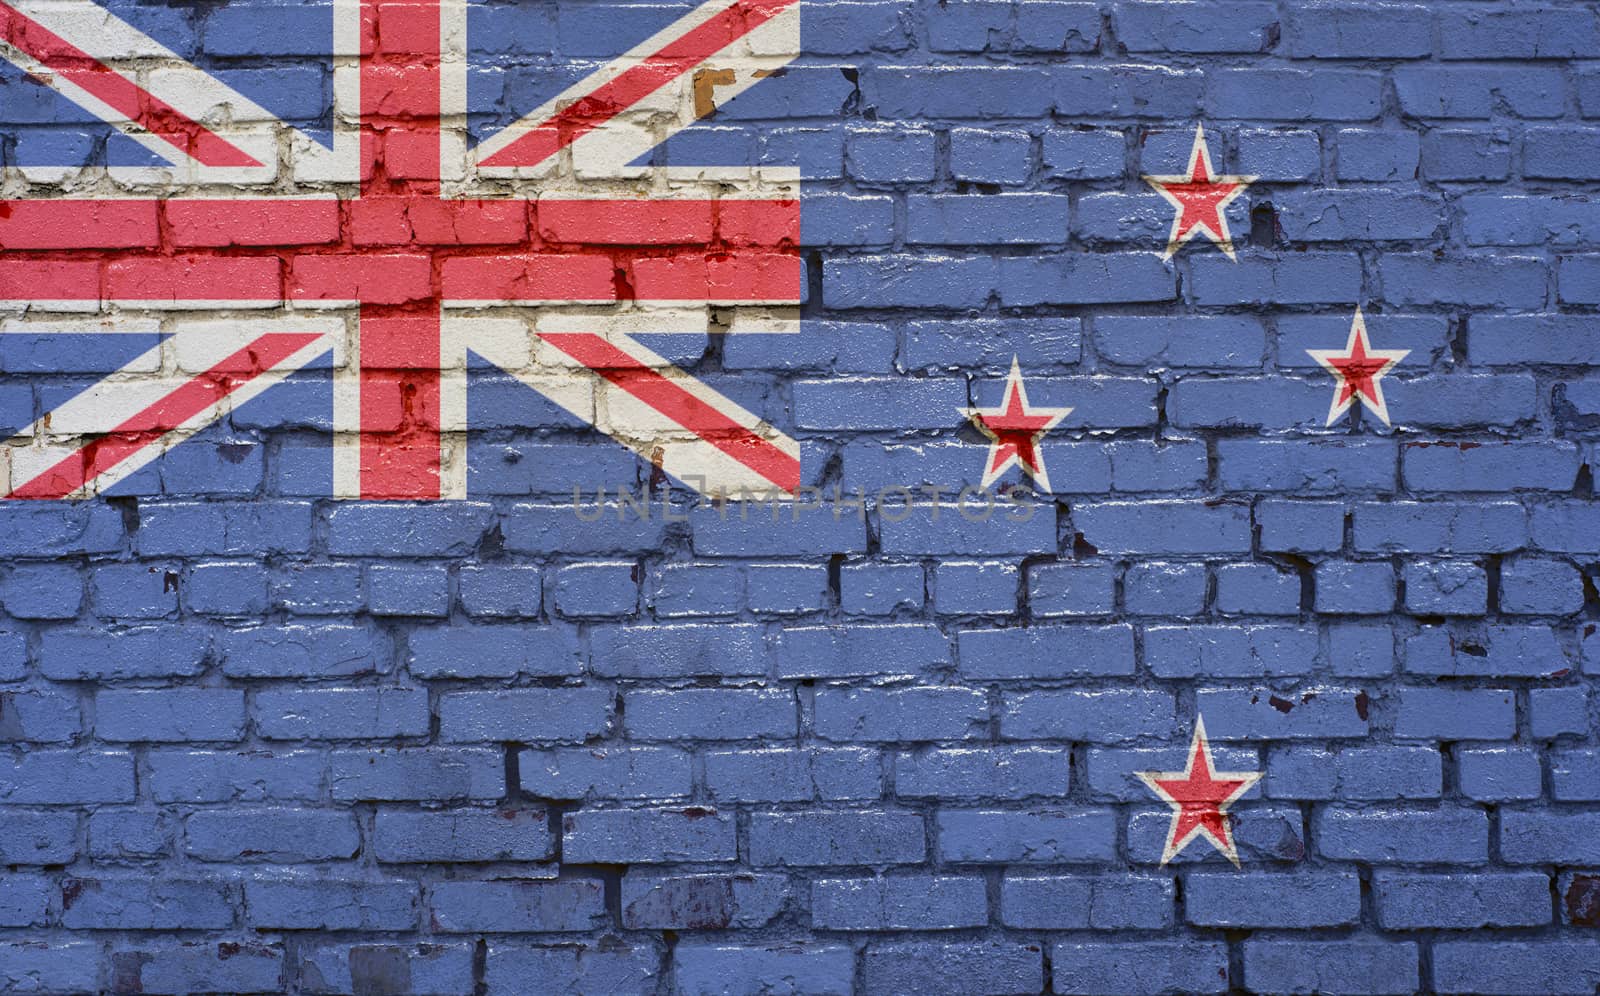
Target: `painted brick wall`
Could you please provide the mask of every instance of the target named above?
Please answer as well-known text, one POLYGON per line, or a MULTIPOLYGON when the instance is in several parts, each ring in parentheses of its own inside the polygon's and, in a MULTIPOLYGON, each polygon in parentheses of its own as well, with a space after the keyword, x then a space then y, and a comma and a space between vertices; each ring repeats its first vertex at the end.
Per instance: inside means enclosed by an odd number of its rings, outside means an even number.
MULTIPOLYGON (((0 990, 7 992, 882 994, 1257 992, 1592 994, 1600 983, 1599 509, 1591 471, 1600 424, 1600 216, 1588 198, 1600 158, 1600 17, 1590 4, 805 0, 802 62, 679 137, 676 155, 803 163, 807 291, 802 334, 691 340, 681 360, 802 440, 806 481, 851 491, 977 485, 987 452, 958 409, 996 403, 1015 353, 1036 403, 1075 408, 1045 445, 1055 493, 975 522, 943 509, 718 513, 674 488, 669 510, 579 518, 571 494, 650 481, 649 467, 485 370, 474 380, 471 500, 422 505, 333 502, 325 494, 326 372, 296 378, 94 502, 0 504, 0 990), (1221 768, 1265 774, 1233 810, 1242 869, 1200 842, 1161 864, 1169 810, 1133 774, 1178 768, 1202 714, 1221 768), (1260 177, 1231 210, 1237 262, 1202 244, 1161 259, 1172 210, 1139 177, 1180 172, 1201 122, 1220 171, 1260 177), (1366 416, 1324 427, 1332 382, 1305 350, 1339 347, 1360 304, 1375 344, 1411 351, 1386 382, 1392 428, 1366 416)), ((595 34, 661 16, 630 5, 523 3, 482 4, 486 48, 471 85, 507 121, 551 55, 589 58, 595 34)), ((248 21, 227 6, 147 5, 141 21, 205 19, 192 58, 234 73, 291 73, 315 4, 248 21)), ((63 150, 92 165, 132 154, 17 78, 3 80, 8 175, 47 186, 63 150)), ((0 374, 0 412, 14 429, 104 367, 10 344, 0 374)))

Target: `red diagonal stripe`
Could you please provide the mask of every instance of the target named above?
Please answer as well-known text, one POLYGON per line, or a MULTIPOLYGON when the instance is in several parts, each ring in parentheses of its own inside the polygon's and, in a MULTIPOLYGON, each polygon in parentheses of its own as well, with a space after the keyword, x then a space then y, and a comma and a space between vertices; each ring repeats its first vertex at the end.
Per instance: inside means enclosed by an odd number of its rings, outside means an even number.
POLYGON ((740 0, 604 84, 483 161, 485 167, 536 166, 566 146, 669 83, 783 11, 798 0, 740 0))
POLYGON ((263 164, 202 125, 140 87, 101 62, 6 3, 0 1, 0 38, 121 113, 124 117, 204 165, 224 167, 259 166, 263 164))
POLYGON ((229 395, 319 338, 317 333, 274 333, 261 336, 111 430, 110 434, 90 442, 43 473, 12 491, 10 497, 29 499, 60 499, 83 488, 86 484, 163 437, 216 402, 229 395))
POLYGON ((541 338, 596 372, 600 376, 692 432, 728 456, 750 468, 788 493, 798 490, 800 479, 800 461, 692 394, 653 368, 647 367, 600 336, 592 333, 540 333, 541 338))

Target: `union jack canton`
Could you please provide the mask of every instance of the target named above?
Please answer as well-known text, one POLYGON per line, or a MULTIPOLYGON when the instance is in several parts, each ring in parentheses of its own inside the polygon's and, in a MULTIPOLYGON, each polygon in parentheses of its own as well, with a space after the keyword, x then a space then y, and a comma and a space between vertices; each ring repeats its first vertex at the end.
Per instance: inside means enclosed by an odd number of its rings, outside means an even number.
MULTIPOLYGON (((41 407, 0 452, 0 491, 10 498, 69 498, 99 494, 300 370, 332 360, 332 493, 343 498, 430 499, 465 496, 468 353, 487 361, 671 475, 709 493, 795 491, 800 481, 796 441, 644 344, 651 333, 791 333, 799 330, 799 169, 789 166, 660 166, 649 153, 706 115, 711 96, 726 101, 781 69, 799 53, 798 0, 708 0, 620 55, 598 61, 580 78, 475 143, 467 0, 339 0, 331 7, 331 113, 321 134, 254 100, 238 74, 199 64, 127 9, 79 0, 4 0, 0 5, 3 54, 14 66, 146 152, 71 173, 11 166, 0 216, 0 295, 5 335, 156 333, 158 340, 80 391, 41 407)), ((258 18, 286 17, 292 6, 257 12, 258 18)))

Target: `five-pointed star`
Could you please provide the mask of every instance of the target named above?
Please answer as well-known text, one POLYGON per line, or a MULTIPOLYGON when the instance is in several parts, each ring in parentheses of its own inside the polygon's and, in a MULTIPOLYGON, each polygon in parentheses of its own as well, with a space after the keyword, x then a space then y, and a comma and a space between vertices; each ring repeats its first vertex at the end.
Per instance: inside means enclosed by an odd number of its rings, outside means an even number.
POLYGON ((1171 259, 1183 244, 1202 233, 1213 242, 1231 259, 1236 259, 1225 209, 1256 180, 1256 176, 1215 175, 1202 124, 1197 130, 1186 173, 1180 176, 1143 176, 1147 182, 1177 209, 1163 259, 1171 259))
POLYGON ((1349 410, 1357 399, 1387 426, 1391 423, 1381 381, 1382 377, 1409 354, 1410 350, 1375 350, 1371 348, 1362 313, 1358 307, 1344 351, 1307 349, 1309 355, 1336 377, 1336 386, 1327 421, 1330 426, 1342 415, 1349 410))
POLYGON ((1185 770, 1181 772, 1137 772, 1138 777, 1154 792, 1170 804, 1173 810, 1171 824, 1161 860, 1163 866, 1173 859, 1197 836, 1203 836, 1238 868, 1240 862, 1227 817, 1228 807, 1246 792, 1261 777, 1260 773, 1230 772, 1215 772, 1202 718, 1197 718, 1194 736, 1185 770))
POLYGON ((1046 492, 1051 488, 1039 443, 1043 436, 1071 412, 1072 408, 1031 407, 1028 401, 1018 359, 1014 356, 1001 405, 993 409, 969 408, 960 410, 992 441, 981 486, 987 488, 1001 477, 1013 465, 1017 465, 1046 492))

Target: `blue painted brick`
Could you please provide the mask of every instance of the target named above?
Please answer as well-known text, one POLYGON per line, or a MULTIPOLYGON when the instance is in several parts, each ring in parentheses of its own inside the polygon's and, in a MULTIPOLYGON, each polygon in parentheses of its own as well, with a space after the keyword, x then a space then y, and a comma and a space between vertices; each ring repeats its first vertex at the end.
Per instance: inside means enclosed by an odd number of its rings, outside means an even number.
POLYGON ((398 801, 491 800, 500 798, 505 792, 504 759, 502 751, 486 749, 436 748, 385 749, 336 751, 331 754, 329 779, 333 800, 338 801, 398 801))
POLYGON ((1353 510, 1355 549, 1362 552, 1400 553, 1462 554, 1511 551, 1520 548, 1528 536, 1527 512, 1518 504, 1491 501, 1468 504, 1445 502, 1414 502, 1394 501, 1379 504, 1357 503, 1353 510))
POLYGON ((1508 740, 1515 731, 1515 707, 1513 693, 1488 689, 1403 688, 1398 691, 1398 711, 1395 718, 1394 732, 1397 737, 1409 739, 1468 740, 1508 740))
POLYGON ((1337 778, 1338 798, 1355 800, 1433 799, 1440 798, 1443 783, 1442 762, 1439 751, 1431 747, 1409 746, 1369 746, 1345 748, 1332 759, 1332 769, 1337 778))
POLYGON ((371 849, 378 861, 402 863, 430 862, 540 861, 550 856, 554 848, 546 812, 541 809, 522 810, 498 809, 456 811, 437 813, 380 810, 375 818, 371 849))
POLYGON ((753 564, 747 568, 747 597, 750 609, 756 613, 782 615, 798 615, 823 609, 827 600, 828 574, 826 567, 813 565, 753 564))
POLYGON ((1209 4, 1181 2, 1145 2, 1141 0, 1126 0, 1115 5, 1115 20, 1119 39, 1131 52, 1252 53, 1266 51, 1270 44, 1269 33, 1275 37, 1278 20, 1274 5, 1251 2, 1228 2, 1209 4))
POLYGON ((1339 788, 1337 773, 1333 765, 1334 755, 1322 748, 1305 746, 1272 749, 1268 756, 1265 772, 1266 795, 1276 799, 1302 799, 1325 800, 1334 798, 1339 788))
POLYGON ((84 583, 81 571, 73 566, 41 564, 37 565, 21 565, 13 569, 0 584, 0 602, 11 616, 21 619, 71 619, 79 613, 84 597, 84 583))
POLYGON ((1171 266, 1153 253, 1126 252, 1085 254, 1013 256, 1000 259, 996 276, 1001 303, 1008 307, 1026 307, 1042 305, 1081 305, 1114 302, 1160 302, 1173 300, 1176 295, 1176 283, 1171 266))
POLYGON ((1400 994, 1417 992, 1421 976, 1418 945, 1413 942, 1368 940, 1251 940, 1242 945, 1245 984, 1253 990, 1265 992, 1309 992, 1326 991, 1400 994))
POLYGON ((1377 863, 1481 863, 1487 860, 1489 825, 1487 814, 1480 809, 1446 807, 1434 810, 1391 809, 1387 808, 1347 809, 1330 807, 1320 811, 1315 818, 1314 827, 1319 850, 1324 856, 1338 860, 1356 860, 1377 863))
POLYGON ((1275 615, 1294 614, 1298 612, 1301 598, 1301 582, 1297 576, 1268 564, 1231 564, 1216 569, 1214 608, 1219 612, 1231 615, 1275 615))
POLYGON ((368 594, 368 605, 373 615, 386 616, 441 617, 448 615, 450 599, 448 573, 442 568, 376 565, 367 569, 365 578, 368 594))
POLYGON ((1480 132, 1476 131, 1436 130, 1425 136, 1422 148, 1422 173, 1431 179, 1449 181, 1482 181, 1502 179, 1509 173, 1511 158, 1510 135, 1503 131, 1480 132))
POLYGON ((1414 490, 1454 492, 1471 491, 1570 490, 1582 461, 1576 446, 1556 441, 1530 441, 1523 443, 1492 443, 1484 446, 1408 445, 1402 451, 1404 479, 1414 490))
POLYGON ((533 797, 554 799, 615 798, 638 799, 665 799, 688 797, 691 780, 689 754, 676 749, 653 747, 595 747, 523 751, 518 762, 522 790, 533 797))
POLYGON ((906 241, 911 244, 934 245, 1008 244, 1064 244, 1068 237, 1068 200, 1066 195, 1043 193, 1014 193, 982 195, 913 195, 907 199, 906 241))
POLYGON ((1547 626, 1488 626, 1481 633, 1470 635, 1457 634, 1438 627, 1426 628, 1406 640, 1406 670, 1411 673, 1459 676, 1559 676, 1573 669, 1576 663, 1547 626))
POLYGON ((1245 873, 1194 872, 1185 877, 1185 906, 1188 922, 1196 926, 1302 928, 1341 926, 1356 923, 1360 913, 1360 881, 1354 872, 1329 870, 1288 873, 1249 872, 1245 873))
POLYGON ((989 709, 983 692, 950 686, 893 689, 823 689, 816 692, 814 724, 816 734, 823 739, 836 742, 905 742, 963 740, 980 735, 988 725, 989 709))
POLYGON ((1007 874, 1001 884, 1000 917, 1005 925, 1025 929, 1097 929, 1102 930, 1157 929, 1171 926, 1174 919, 1174 883, 1170 878, 1148 875, 1103 875, 1067 877, 1007 874))
POLYGON ((1393 443, 1378 440, 1355 443, 1334 441, 1222 440, 1217 442, 1218 473, 1223 489, 1238 492, 1270 492, 1287 491, 1310 495, 1327 493, 1382 492, 1394 491, 1396 481, 1396 448, 1393 443))
POLYGON ((732 875, 707 874, 671 875, 630 872, 623 877, 621 888, 622 922, 629 929, 659 929, 690 930, 727 927, 748 928, 764 926, 778 915, 788 895, 788 883, 783 875, 743 873, 732 875))
POLYGON ((1015 563, 944 561, 936 565, 934 571, 934 605, 936 613, 952 615, 1008 615, 1017 612, 1021 579, 1021 569, 1015 563))
POLYGON ((57 943, 23 940, 0 944, 0 982, 24 992, 22 986, 35 985, 46 991, 91 991, 98 985, 98 944, 76 942, 57 943))
POLYGON ((1034 748, 930 749, 896 755, 894 762, 896 793, 905 798, 1019 799, 1037 796, 1055 798, 1067 793, 1070 777, 1069 757, 1062 752, 1034 748))
MULTIPOLYGON (((1070 130, 1058 128, 1047 128, 1042 135, 1042 163, 1044 175, 1054 178, 1074 180, 1107 179, 1123 176, 1125 167, 1126 139, 1122 132, 1110 130, 1070 130)), ((1042 7, 1048 4, 1024 2, 1023 7, 1042 7)))
POLYGON ((256 732, 267 740, 384 740, 412 737, 424 737, 429 733, 430 715, 427 690, 420 688, 385 687, 381 688, 264 689, 255 695, 252 708, 256 732))
POLYGON ((989 919, 983 878, 973 876, 915 874, 853 879, 822 879, 812 882, 812 921, 817 929, 851 931, 911 930, 943 930, 982 926, 989 919))
POLYGON ((102 631, 74 629, 52 629, 41 634, 36 659, 40 670, 46 677, 58 680, 121 679, 198 675, 203 668, 210 642, 207 634, 195 628, 171 626, 148 626, 124 630, 113 635, 102 631))
POLYGON ((497 617, 537 617, 540 613, 542 590, 541 572, 537 567, 502 565, 482 565, 463 568, 458 575, 459 597, 463 611, 472 616, 497 617))
POLYGON ((88 841, 90 854, 97 859, 115 861, 165 857, 171 855, 175 821, 166 814, 152 810, 111 810, 103 809, 91 815, 88 824, 88 841))
POLYGON ((562 820, 562 856, 566 862, 623 864, 732 861, 736 859, 735 830, 733 817, 700 807, 682 810, 585 810, 569 813, 562 820))
MULTIPOLYGON (((1469 343, 1469 356, 1476 363, 1491 365, 1514 365, 1525 362, 1560 364, 1588 364, 1596 354, 1595 345, 1582 336, 1574 334, 1578 327, 1572 316, 1539 314, 1535 315, 1509 315, 1483 319, 1473 323, 1469 343)), ((1554 448, 1560 444, 1550 443, 1546 447, 1554 448)))
POLYGON ((155 930, 231 928, 235 921, 234 904, 237 890, 220 882, 199 880, 154 882, 144 877, 108 877, 102 878, 69 878, 60 883, 63 892, 75 892, 75 898, 62 912, 62 924, 69 928, 155 930))
POLYGON ((1380 111, 1382 79, 1378 73, 1360 70, 1322 70, 1316 73, 1292 69, 1225 69, 1211 74, 1207 84, 1205 108, 1212 117, 1297 121, 1312 118, 1329 121, 1366 121, 1375 119, 1380 111))
POLYGON ((492 741, 549 742, 581 741, 604 733, 611 720, 612 696, 604 688, 539 688, 452 692, 439 697, 440 738, 445 742, 464 743, 492 741))
POLYGON ((1110 564, 1051 563, 1032 565, 1027 568, 1028 584, 1027 598, 1030 613, 1037 618, 1088 615, 1108 615, 1114 610, 1115 572, 1110 564))
POLYGON ((245 720, 244 692, 236 689, 142 689, 138 690, 100 690, 95 697, 95 728, 98 738, 109 741, 162 742, 202 741, 238 741, 242 736, 245 720))
POLYGON ((437 931, 448 933, 473 933, 484 931, 584 932, 606 925, 609 919, 605 906, 604 885, 599 879, 569 878, 555 881, 502 880, 440 882, 429 889, 427 903, 437 931))
POLYGON ((724 993, 746 991, 755 992, 786 984, 784 980, 805 980, 804 985, 819 994, 843 996, 854 991, 855 951, 844 945, 810 942, 795 944, 682 944, 674 953, 677 987, 687 996, 717 996, 724 993))
POLYGON ((322 986, 331 993, 352 994, 377 972, 390 968, 396 972, 404 970, 414 993, 442 993, 460 990, 472 984, 474 953, 472 946, 424 944, 412 947, 393 943, 385 945, 334 945, 305 950, 300 965, 302 976, 320 978, 322 986))
POLYGON ((1474 615, 1483 613, 1487 608, 1488 590, 1487 576, 1483 568, 1475 564, 1460 562, 1440 562, 1436 563, 1407 563, 1402 573, 1407 611, 1421 615, 1474 615))
POLYGON ((1207 574, 1203 565, 1154 562, 1133 564, 1125 570, 1123 578, 1124 603, 1127 612, 1138 615, 1190 616, 1200 614, 1204 608, 1207 590, 1207 574))
POLYGON ((1203 483, 1207 476, 1207 458, 1205 444, 1192 440, 1164 440, 1158 443, 1126 441, 1109 444, 1107 450, 1111 458, 1114 491, 1128 493, 1188 490, 1203 483))
POLYGON ((1001 714, 1000 733, 1004 740, 1025 740, 1042 739, 1121 743, 1146 738, 1165 738, 1175 729, 1175 705, 1171 693, 1144 689, 1109 689, 1102 691, 1043 691, 1014 694, 1006 697, 1001 714))
POLYGON ((804 802, 822 800, 857 800, 877 798, 881 794, 882 780, 877 752, 858 748, 829 748, 825 749, 747 749, 708 753, 705 758, 707 788, 714 798, 735 801, 766 802, 804 802))
POLYGON ((217 644, 224 673, 232 677, 326 677, 368 674, 387 670, 392 652, 386 637, 366 627, 329 625, 315 627, 265 625, 220 633, 217 644))
POLYGON ((1523 118, 1547 118, 1559 116, 1562 111, 1563 89, 1559 71, 1547 68, 1431 67, 1398 68, 1392 76, 1402 112, 1422 118, 1466 119, 1489 118, 1498 101, 1515 116, 1523 118))
MULTIPOLYGON (((582 668, 582 654, 575 633, 564 628, 502 625, 461 625, 414 630, 408 638, 410 654, 408 669, 413 676, 424 678, 452 677, 456 678, 507 677, 523 674, 548 677, 579 674, 582 668)), ((520 598, 524 595, 519 591, 513 598, 520 598)))
POLYGON ((918 609, 923 603, 925 582, 924 571, 920 565, 902 564, 859 563, 842 566, 840 573, 840 604, 844 612, 855 615, 887 615, 901 609, 918 609))
POLYGON ((1074 996, 1093 996, 1121 988, 1146 996, 1175 991, 1218 994, 1228 992, 1228 945, 1221 941, 1121 941, 1117 942, 1068 942, 1052 944, 1053 991, 1074 996))
POLYGON ((1117 364, 1210 368, 1260 368, 1266 349, 1265 332, 1259 321, 1247 316, 1189 317, 1182 321, 1166 316, 1104 316, 1095 320, 1095 344, 1101 358, 1117 364))
POLYGON ((1575 567, 1563 561, 1528 558, 1518 558, 1503 564, 1501 573, 1500 604, 1502 611, 1515 614, 1550 615, 1566 615, 1578 611, 1583 605, 1583 576, 1575 567))
MULTIPOLYGON (((79 816, 76 812, 58 811, 30 811, 13 808, 8 811, 8 819, 15 828, 5 841, 0 841, 0 858, 13 865, 63 865, 72 862, 79 854, 78 834, 79 816)), ((0 964, 5 960, 0 954, 0 964)))
POLYGON ((281 568, 274 572, 270 584, 272 606, 299 615, 336 615, 356 612, 365 606, 360 568, 353 564, 318 564, 281 568))
POLYGON ((1339 687, 1312 687, 1275 693, 1265 691, 1204 688, 1196 692, 1196 709, 1206 718, 1208 735, 1217 740, 1256 739, 1323 739, 1365 737, 1368 732, 1368 720, 1364 714, 1365 693, 1339 687))
POLYGON ((1054 506, 1027 504, 1006 508, 997 504, 992 514, 986 505, 974 506, 963 516, 962 508, 949 505, 920 505, 879 510, 879 532, 882 551, 887 554, 901 556, 925 556, 946 554, 999 557, 1054 553, 1057 545, 1054 506))
POLYGON ((908 369, 935 372, 986 366, 996 376, 1007 372, 1014 356, 1029 370, 1076 365, 1081 357, 1081 323, 1078 319, 1044 318, 964 319, 957 321, 923 321, 907 323, 900 360, 908 369))
POLYGON ((16 805, 110 802, 132 802, 134 797, 134 772, 132 755, 119 752, 76 753, 65 749, 30 752, 9 758, 0 767, 0 794, 8 803, 16 805))
POLYGON ((1534 738, 1545 739, 1570 734, 1584 735, 1589 729, 1587 690, 1581 687, 1538 688, 1529 690, 1529 709, 1530 729, 1534 738))
POLYGON ((637 611, 639 598, 639 566, 631 562, 594 562, 565 565, 554 572, 551 588, 553 606, 560 615, 571 618, 629 615, 637 611))
POLYGON ((727 615, 737 613, 742 606, 745 592, 745 577, 738 565, 718 564, 669 564, 657 569, 646 596, 658 619, 703 615, 727 615))
POLYGON ((1587 993, 1600 979, 1600 958, 1585 944, 1552 940, 1533 942, 1509 941, 1453 941, 1436 944, 1433 975, 1440 990, 1485 993, 1495 992, 1573 994, 1587 993))
POLYGON ((1501 814, 1499 842, 1502 860, 1508 864, 1531 864, 1588 865, 1600 861, 1600 814, 1593 811, 1524 811, 1508 809, 1501 814))
POLYGON ((93 570, 90 576, 91 599, 97 614, 107 618, 132 619, 150 619, 168 617, 176 612, 181 575, 172 565, 135 563, 103 566, 93 570))
POLYGON ((1115 857, 1117 832, 1115 814, 1110 809, 1058 809, 1021 812, 945 809, 937 815, 936 830, 940 854, 947 863, 994 864, 1012 865, 1105 862, 1115 857))
POLYGON ((325 780, 326 758, 321 753, 307 750, 253 750, 241 752, 154 749, 147 754, 151 795, 157 803, 256 803, 272 800, 312 801, 320 798, 325 780))
POLYGON ((1425 5, 1377 4, 1307 4, 1293 9, 1289 20, 1288 35, 1291 52, 1297 58, 1341 59, 1346 58, 1413 58, 1427 56, 1432 51, 1432 16, 1425 5))
POLYGON ((1468 798, 1485 802, 1497 802, 1538 799, 1541 789, 1541 764, 1537 753, 1521 749, 1496 748, 1464 750, 1458 754, 1459 778, 1462 794, 1468 798))
MULTIPOLYGON (((1031 171, 1030 159, 1032 136, 1024 131, 955 128, 949 134, 949 158, 951 175, 955 180, 998 185, 1019 185, 1026 182, 1031 171)), ((974 8, 1002 5, 980 3, 965 5, 974 8)), ((1065 210, 1061 214, 1061 230, 1065 229, 1065 210)))
POLYGON ((760 627, 747 624, 708 624, 612 626, 596 627, 590 634, 593 672, 605 676, 635 678, 654 678, 702 675, 761 675, 766 673, 767 652, 760 627))
POLYGON ((1131 626, 1123 625, 1095 626, 1087 625, 1038 625, 1033 627, 960 631, 958 642, 961 674, 981 680, 1056 678, 1072 675, 1131 675, 1134 671, 1134 634, 1131 626))
POLYGON ((1314 629, 1292 626, 1254 625, 1250 626, 1150 626, 1144 630, 1144 662, 1152 673, 1161 678, 1200 676, 1215 677, 1240 677, 1306 674, 1314 669, 1318 655, 1318 639, 1314 629))
POLYGON ((47 690, 34 692, 24 691, 0 693, 0 719, 5 725, 0 740, 24 743, 65 743, 76 739, 82 726, 80 710, 75 696, 66 691, 47 690))
POLYGON ((793 694, 783 689, 680 689, 669 691, 638 691, 625 696, 627 731, 634 737, 645 740, 706 739, 731 740, 792 738, 797 733, 797 717, 793 694))
POLYGON ((1550 922, 1549 901, 1550 880, 1546 874, 1535 872, 1458 873, 1440 874, 1379 870, 1372 875, 1378 923, 1387 930, 1448 929, 1472 929, 1495 926, 1536 926, 1550 922))
POLYGON ((925 855, 923 818, 917 814, 899 811, 863 811, 859 812, 814 812, 752 813, 748 832, 750 864, 757 867, 778 866, 876 866, 923 862, 925 855))
POLYGON ((848 135, 846 150, 849 174, 857 180, 875 184, 924 183, 934 179, 935 163, 935 137, 932 131, 918 129, 883 129, 853 131, 848 135))
POLYGON ((987 941, 968 943, 940 943, 914 942, 874 945, 867 948, 863 958, 863 978, 870 991, 957 994, 965 984, 962 980, 981 978, 996 991, 1031 992, 1040 990, 1044 983, 1042 950, 1038 944, 987 941))
POLYGON ((1266 551, 1301 553, 1311 553, 1337 551, 1343 546, 1345 507, 1341 503, 1268 500, 1258 503, 1255 512, 1255 520, 1260 529, 1261 548, 1266 551))
POLYGON ((208 563, 195 566, 189 572, 182 586, 183 602, 190 611, 210 615, 246 617, 264 614, 269 604, 267 571, 260 564, 244 563, 208 563))
POLYGON ((1600 784, 1600 752, 1580 750, 1557 751, 1550 755, 1551 779, 1551 795, 1553 799, 1563 801, 1600 801, 1600 790, 1595 787, 1600 784))
POLYGON ((1250 512, 1248 506, 1232 502, 1212 503, 1168 501, 1088 503, 1076 506, 1072 513, 1073 524, 1086 541, 1103 553, 1205 554, 1242 553, 1250 550, 1250 512))
POLYGON ((270 861, 280 863, 310 862, 354 857, 361 844, 355 820, 350 814, 326 810, 277 808, 256 810, 200 811, 185 819, 184 835, 187 854, 201 861, 270 861))

